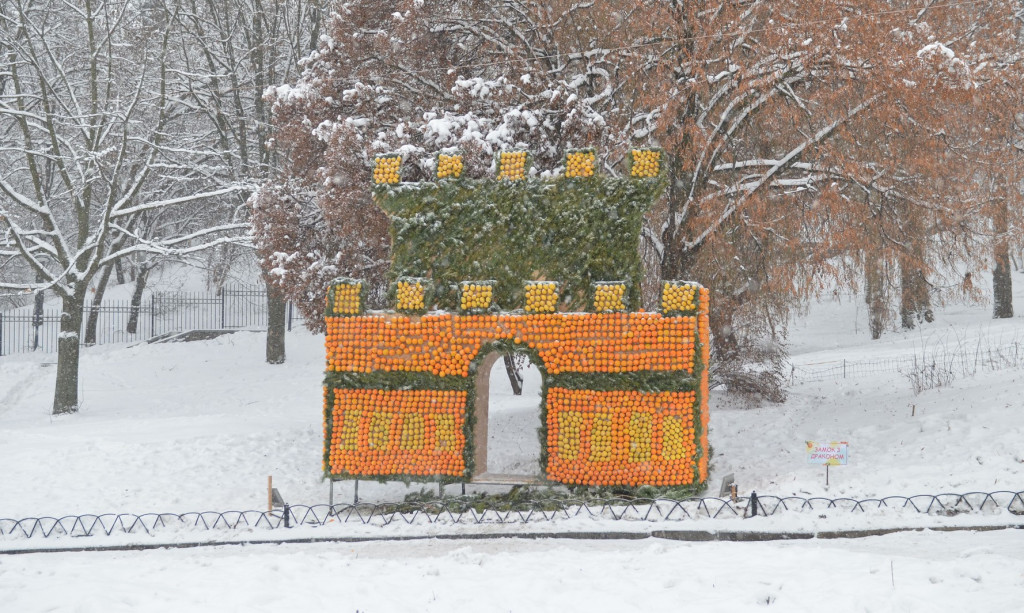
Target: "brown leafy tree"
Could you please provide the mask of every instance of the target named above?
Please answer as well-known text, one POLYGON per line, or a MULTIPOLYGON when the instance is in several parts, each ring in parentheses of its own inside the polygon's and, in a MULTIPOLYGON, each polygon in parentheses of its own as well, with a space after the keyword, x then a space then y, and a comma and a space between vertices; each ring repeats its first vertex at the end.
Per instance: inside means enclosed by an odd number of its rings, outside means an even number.
POLYGON ((929 317, 932 288, 956 266, 972 265, 987 231, 975 222, 985 206, 965 188, 992 172, 974 163, 949 171, 951 157, 977 158, 979 143, 1007 154, 1007 144, 987 136, 971 141, 970 117, 980 109, 995 114, 1014 80, 1013 2, 975 4, 805 1, 594 3, 509 1, 486 3, 453 0, 397 3, 345 2, 326 26, 327 36, 297 83, 273 92, 277 151, 286 159, 284 176, 255 198, 257 237, 264 263, 290 296, 304 302, 307 317, 318 317, 325 281, 339 274, 373 278, 379 288, 386 272, 386 223, 369 199, 369 171, 374 153, 402 151, 409 181, 431 176, 430 153, 445 147, 462 147, 476 176, 484 174, 495 149, 530 147, 540 169, 557 169, 565 147, 597 145, 604 171, 617 174, 626 144, 658 144, 667 152, 669 190, 649 219, 643 246, 652 278, 694 278, 713 289, 714 378, 734 389, 781 399, 785 328, 792 309, 826 288, 867 278, 876 333, 886 328, 890 297, 899 285, 905 324, 929 317))

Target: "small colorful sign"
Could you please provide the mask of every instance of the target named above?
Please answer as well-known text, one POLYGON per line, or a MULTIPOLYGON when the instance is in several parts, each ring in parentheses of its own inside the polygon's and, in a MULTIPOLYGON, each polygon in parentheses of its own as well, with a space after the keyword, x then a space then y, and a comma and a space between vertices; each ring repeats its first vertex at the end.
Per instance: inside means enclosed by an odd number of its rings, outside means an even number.
POLYGON ((847 442, 824 442, 806 441, 806 450, 808 463, 828 466, 841 465, 847 465, 849 455, 847 442))

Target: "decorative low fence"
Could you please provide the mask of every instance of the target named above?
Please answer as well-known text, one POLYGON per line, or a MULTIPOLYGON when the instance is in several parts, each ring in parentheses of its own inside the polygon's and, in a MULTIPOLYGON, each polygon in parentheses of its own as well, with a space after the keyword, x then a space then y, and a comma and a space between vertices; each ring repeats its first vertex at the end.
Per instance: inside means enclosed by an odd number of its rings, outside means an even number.
POLYGON ((973 376, 981 371, 993 371, 1024 366, 1024 341, 1018 340, 1008 343, 992 344, 982 340, 970 344, 960 343, 953 347, 939 346, 935 348, 922 350, 908 355, 862 360, 850 360, 846 359, 791 365, 789 376, 791 383, 804 383, 869 377, 888 373, 905 375, 917 387, 920 382, 925 389, 932 380, 939 384, 957 377, 973 376))
MULTIPOLYGON (((97 317, 95 344, 103 344, 145 341, 169 333, 208 329, 263 329, 267 324, 266 292, 264 286, 227 286, 216 292, 157 292, 148 296, 136 306, 129 301, 104 301, 99 304, 86 303, 81 338, 83 343, 87 341, 86 328, 90 315, 97 317)), ((60 309, 45 309, 39 314, 33 313, 30 306, 15 310, 0 313, 0 356, 35 351, 51 353, 56 351, 60 325, 60 309)), ((289 302, 287 314, 288 329, 299 322, 299 311, 289 302)))
POLYGON ((289 506, 273 511, 248 511, 89 515, 16 519, 0 519, 0 537, 22 539, 134 534, 154 535, 163 530, 228 531, 260 529, 273 530, 298 526, 325 526, 329 524, 388 525, 439 525, 524 524, 570 520, 577 518, 622 521, 657 522, 773 516, 791 513, 821 513, 829 511, 858 514, 896 512, 943 516, 977 513, 1007 513, 1024 516, 1024 491, 997 491, 991 492, 949 493, 862 499, 842 498, 757 496, 731 498, 653 499, 611 499, 598 502, 574 500, 542 500, 507 508, 487 508, 474 506, 474 499, 451 498, 419 503, 289 506))

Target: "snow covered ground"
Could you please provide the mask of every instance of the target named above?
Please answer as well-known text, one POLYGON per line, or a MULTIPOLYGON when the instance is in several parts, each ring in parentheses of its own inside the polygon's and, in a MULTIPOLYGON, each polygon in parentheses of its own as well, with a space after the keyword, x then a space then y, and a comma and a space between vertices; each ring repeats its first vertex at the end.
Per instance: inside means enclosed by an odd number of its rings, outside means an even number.
MULTIPOLYGON (((328 604, 343 611, 472 610, 635 610, 700 602, 703 610, 741 611, 770 604, 782 610, 934 611, 973 608, 1017 610, 1024 601, 1024 530, 975 533, 909 533, 857 540, 756 543, 684 543, 662 540, 592 542, 516 540, 238 546, 214 549, 0 556, 0 592, 4 611, 270 610, 328 604)), ((81 381, 82 411, 72 416, 49 416, 54 377, 53 354, 0 357, 0 517, 15 518, 80 514, 247 510, 265 507, 267 475, 291 504, 325 504, 329 486, 320 480, 322 338, 299 330, 288 335, 288 363, 272 367, 263 362, 263 336, 245 332, 197 343, 85 348, 81 381)), ((734 473, 742 494, 875 498, 883 496, 1024 489, 1024 368, 981 372, 915 395, 905 374, 887 371, 874 376, 794 384, 784 405, 749 406, 720 392, 712 393, 712 496, 724 474, 734 473), (823 468, 806 464, 805 440, 845 440, 851 447, 850 465, 831 469, 827 487, 823 468)), ((818 305, 791 329, 793 364, 867 360, 942 349, 962 351, 1024 339, 1024 319, 993 322, 984 306, 939 309, 937 321, 911 333, 887 333, 879 342, 868 339, 863 306, 846 296, 818 305)), ((338 526, 299 529, 296 536, 408 536, 588 530, 646 533, 656 529, 803 531, 909 526, 1020 524, 1021 517, 1005 513, 948 518, 901 513, 874 515, 791 513, 770 518, 665 522, 578 521, 492 527, 338 526)), ((537 396, 512 397, 500 366, 492 374, 491 471, 528 473, 540 450, 535 435, 522 425, 539 424, 537 396)), ((136 537, 52 540, 3 539, 0 551, 29 547, 122 544, 136 537)), ((363 483, 360 498, 395 501, 419 486, 363 483)), ((173 542, 211 538, 200 533, 166 536, 173 542)), ((1017 305, 1024 305, 1024 278, 1017 277, 1017 305)), ((341 485, 337 499, 351 501, 351 485, 341 485)), ((532 369, 527 382, 537 388, 537 373, 532 369)))
POLYGON ((741 612, 762 610, 853 612, 1019 611, 1024 598, 1024 539, 1016 533, 899 534, 862 540, 752 543, 688 543, 672 541, 590 541, 505 539, 485 541, 426 541, 348 544, 294 544, 207 549, 0 556, 0 589, 4 611, 70 611, 89 613, 272 611, 408 612, 663 611, 741 612))

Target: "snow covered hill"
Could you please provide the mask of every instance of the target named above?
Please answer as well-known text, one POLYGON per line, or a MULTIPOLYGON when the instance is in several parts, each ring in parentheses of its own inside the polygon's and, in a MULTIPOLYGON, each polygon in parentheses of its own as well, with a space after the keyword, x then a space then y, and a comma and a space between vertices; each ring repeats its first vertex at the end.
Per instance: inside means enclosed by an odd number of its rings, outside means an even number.
MULTIPOLYGON (((322 338, 300 330, 288 335, 288 363, 274 367, 263 363, 263 334, 242 332, 205 342, 85 348, 81 380, 83 407, 78 414, 54 418, 49 413, 54 374, 53 355, 16 355, 0 361, 0 461, 10 469, 0 473, 0 517, 119 512, 170 512, 257 509, 263 507, 268 474, 290 503, 326 503, 328 486, 320 480, 322 338)), ((806 383, 796 378, 784 405, 749 406, 721 391, 713 392, 710 436, 713 450, 710 494, 715 495, 722 476, 734 473, 742 493, 863 498, 928 493, 1024 489, 1024 368, 1007 368, 955 379, 945 386, 915 394, 905 373, 895 372, 806 383), (849 442, 851 464, 831 469, 827 488, 823 468, 806 463, 805 440, 849 442)), ((969 351, 979 342, 993 344, 1024 337, 1024 319, 991 322, 983 307, 947 309, 921 331, 888 334, 876 342, 854 328, 865 313, 851 297, 814 306, 808 318, 794 325, 791 342, 794 364, 815 364, 843 358, 852 363, 884 356, 911 355, 936 346, 969 351)), ((530 424, 539 425, 536 369, 528 370, 526 396, 512 397, 500 363, 492 374, 495 414, 491 455, 504 472, 528 472, 540 449, 530 424)), ((400 484, 365 483, 360 492, 363 500, 397 500, 411 490, 400 484)), ((351 500, 351 485, 340 486, 338 500, 351 500)))
MULTIPOLYGON (((0 592, 11 611, 263 611, 331 606, 345 611, 602 610, 676 609, 684 601, 708 611, 813 610, 825 604, 833 611, 931 611, 973 608, 1016 610, 1024 596, 1024 530, 977 533, 908 533, 862 539, 763 543, 690 543, 662 540, 628 541, 423 540, 414 542, 289 544, 172 551, 0 555, 0 592)), ((54 376, 53 354, 0 357, 0 517, 16 518, 91 513, 137 513, 259 509, 265 507, 268 474, 291 504, 325 504, 329 485, 320 480, 322 337, 298 330, 288 335, 288 363, 274 367, 263 363, 263 335, 245 331, 204 342, 86 348, 82 360, 82 409, 78 414, 53 418, 49 413, 54 376)), ((875 375, 807 381, 796 378, 783 405, 749 406, 721 391, 712 392, 712 496, 724 474, 734 473, 742 494, 875 498, 882 496, 1024 489, 1024 368, 983 369, 916 395, 905 372, 883 368, 875 375), (827 488, 823 468, 806 463, 805 440, 849 442, 851 463, 831 469, 827 488)), ((942 309, 936 322, 912 333, 891 333, 872 343, 863 330, 863 308, 850 297, 814 306, 790 334, 794 366, 943 352, 963 353, 1024 338, 1024 318, 992 322, 983 307, 942 309)), ((875 517, 847 513, 794 513, 770 518, 676 521, 668 529, 802 531, 856 528, 1019 524, 1020 518, 1005 512, 945 518, 908 513, 875 517)), ((527 370, 527 392, 513 397, 500 365, 492 374, 491 469, 528 473, 540 450, 530 424, 539 424, 538 371, 527 370)), ((405 537, 505 535, 573 530, 603 530, 637 538, 665 524, 581 519, 574 522, 485 526, 368 526, 347 524, 270 533, 275 537, 405 537)), ((188 531, 159 537, 132 536, 49 539, 0 539, 0 554, 23 548, 248 538, 188 531)), ((363 483, 359 492, 363 500, 398 500, 421 486, 363 483)), ((339 486, 338 501, 351 501, 352 485, 339 486)))

